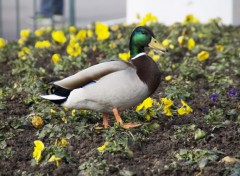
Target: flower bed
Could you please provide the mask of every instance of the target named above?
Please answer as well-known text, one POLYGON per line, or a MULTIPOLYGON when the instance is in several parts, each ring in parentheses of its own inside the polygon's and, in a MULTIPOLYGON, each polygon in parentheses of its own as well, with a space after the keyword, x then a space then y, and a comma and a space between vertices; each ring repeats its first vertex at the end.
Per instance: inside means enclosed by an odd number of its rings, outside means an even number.
POLYGON ((75 110, 59 107, 40 98, 50 82, 63 78, 96 63, 117 59, 129 60, 128 45, 131 31, 139 24, 107 26, 101 23, 96 23, 89 28, 78 29, 72 26, 62 30, 54 30, 50 28, 43 28, 36 31, 25 30, 21 31, 21 37, 18 41, 10 42, 0 38, 0 62, 1 66, 0 75, 0 159, 1 175, 107 175, 213 175, 221 175, 240 174, 240 155, 239 151, 240 141, 240 103, 239 99, 240 89, 240 27, 223 26, 219 20, 213 20, 207 24, 201 24, 193 15, 188 15, 183 23, 177 23, 171 26, 167 26, 157 23, 157 18, 150 14, 141 21, 141 25, 148 25, 154 32, 158 40, 162 41, 163 45, 169 48, 169 53, 160 56, 150 50, 149 54, 158 65, 162 72, 162 81, 158 89, 152 97, 147 99, 141 104, 122 113, 123 118, 126 122, 131 121, 142 123, 141 127, 129 130, 123 129, 110 118, 110 129, 104 129, 101 123, 101 115, 95 112, 83 110, 75 110))

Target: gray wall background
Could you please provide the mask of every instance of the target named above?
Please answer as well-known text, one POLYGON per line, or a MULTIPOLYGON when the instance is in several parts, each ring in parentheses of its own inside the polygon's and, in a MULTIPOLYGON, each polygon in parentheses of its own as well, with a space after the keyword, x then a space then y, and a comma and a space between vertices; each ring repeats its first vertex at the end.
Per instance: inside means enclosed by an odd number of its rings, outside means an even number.
MULTIPOLYGON (((102 21, 102 22, 111 20, 116 21, 123 21, 126 17, 126 0, 89 0, 85 1, 81 0, 75 0, 75 18, 76 26, 81 27, 85 26, 88 24, 98 21, 102 21)), ((16 28, 17 30, 16 11, 16 0, 2 0, 2 6, 1 10, 2 18, 2 37, 9 40, 13 40, 17 38, 17 33, 16 28)), ((20 8, 20 29, 27 29, 25 28, 33 29, 33 20, 32 18, 34 14, 33 5, 33 0, 19 0, 20 8)), ((68 21, 69 17, 69 0, 65 0, 64 14, 66 21, 68 21)), ((37 0, 37 5, 39 8, 40 1, 41 0, 37 0)))

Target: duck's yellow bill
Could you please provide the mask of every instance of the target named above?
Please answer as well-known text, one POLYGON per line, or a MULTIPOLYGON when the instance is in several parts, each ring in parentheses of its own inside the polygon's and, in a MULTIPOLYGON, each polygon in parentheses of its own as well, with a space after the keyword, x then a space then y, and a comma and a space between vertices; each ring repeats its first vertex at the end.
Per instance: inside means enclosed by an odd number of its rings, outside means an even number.
POLYGON ((152 38, 149 44, 149 47, 157 51, 157 52, 164 53, 168 51, 168 49, 166 48, 159 42, 154 38, 152 36, 152 38))

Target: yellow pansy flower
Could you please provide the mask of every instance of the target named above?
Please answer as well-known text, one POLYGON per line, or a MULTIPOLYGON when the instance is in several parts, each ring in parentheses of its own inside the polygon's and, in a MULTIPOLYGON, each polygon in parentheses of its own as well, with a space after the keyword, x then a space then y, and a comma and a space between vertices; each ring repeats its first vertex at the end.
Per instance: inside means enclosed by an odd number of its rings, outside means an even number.
POLYGON ((83 29, 79 31, 76 36, 77 39, 83 42, 87 36, 87 31, 83 29))
POLYGON ((153 101, 151 97, 149 97, 145 99, 141 104, 137 106, 136 111, 138 112, 143 109, 145 109, 145 110, 151 107, 152 107, 153 103, 153 101))
POLYGON ((164 114, 167 116, 172 116, 173 115, 170 109, 170 107, 166 106, 165 105, 163 111, 164 109, 164 114))
POLYGON ((106 142, 101 146, 96 149, 100 152, 103 152, 109 143, 110 142, 106 142))
POLYGON ((18 40, 18 44, 21 46, 25 44, 26 40, 26 38, 21 38, 18 40))
POLYGON ((182 107, 177 110, 178 114, 181 115, 188 114, 192 112, 193 112, 192 108, 185 102, 181 99, 182 107))
POLYGON ((157 17, 151 14, 152 13, 147 13, 142 19, 139 24, 141 26, 148 25, 154 23, 158 21, 157 17))
POLYGON ((222 45, 216 45, 216 47, 215 47, 218 52, 222 52, 224 50, 224 46, 222 45))
POLYGON ((56 114, 56 111, 54 109, 50 109, 50 113, 55 114, 56 114))
POLYGON ((153 50, 150 50, 148 53, 149 56, 152 57, 154 56, 154 54, 153 50))
POLYGON ((65 107, 64 108, 65 111, 69 111, 69 108, 65 107))
POLYGON ((179 45, 183 45, 185 41, 185 40, 184 36, 180 36, 179 35, 178 40, 179 45))
POLYGON ((68 144, 67 140, 63 138, 61 140, 61 145, 64 147, 66 147, 68 144))
POLYGON ((35 30, 35 32, 34 33, 36 37, 40 37, 44 34, 45 30, 44 28, 42 28, 35 30))
POLYGON ((150 109, 153 105, 153 101, 155 101, 151 98, 149 97, 145 99, 141 104, 136 107, 136 112, 138 112, 142 110, 147 110, 144 114, 145 117, 148 122, 151 118, 151 117, 155 116, 155 112, 154 111, 150 109))
POLYGON ((71 112, 72 116, 75 117, 76 113, 76 109, 73 109, 71 112))
POLYGON ((32 51, 27 47, 23 47, 21 51, 18 52, 18 57, 24 60, 27 58, 23 56, 25 56, 25 55, 30 53, 32 51))
POLYGON ((26 54, 31 52, 31 51, 28 47, 24 47, 23 46, 22 51, 24 51, 25 54, 26 52, 26 54))
POLYGON ((23 38, 28 38, 31 32, 31 30, 29 29, 24 29, 20 31, 20 37, 23 38))
POLYGON ((66 41, 67 40, 64 33, 62 32, 64 31, 56 30, 51 33, 53 40, 61 44, 64 44, 66 41))
POLYGON ((162 45, 165 47, 169 47, 170 49, 174 49, 174 45, 171 43, 172 41, 168 39, 164 39, 166 40, 163 40, 162 45))
POLYGON ((61 57, 60 54, 53 54, 52 56, 52 60, 54 64, 57 64, 60 60, 61 57))
POLYGON ((75 26, 70 26, 68 29, 69 33, 72 34, 76 33, 77 29, 75 26))
POLYGON ((147 13, 144 18, 146 19, 146 21, 158 22, 157 21, 157 17, 150 13, 147 13))
POLYGON ((195 42, 193 38, 190 38, 188 41, 188 49, 191 50, 195 47, 195 42))
POLYGON ((44 27, 44 28, 46 32, 51 32, 52 31, 52 27, 50 26, 46 26, 48 27, 44 27))
POLYGON ((201 38, 205 37, 205 34, 204 33, 200 33, 199 32, 198 37, 201 38))
POLYGON ((146 115, 145 113, 145 117, 147 121, 150 121, 151 120, 151 116, 147 113, 146 115))
POLYGON ((61 118, 64 123, 67 123, 67 118, 65 117, 63 117, 61 118))
POLYGON ((70 43, 67 47, 67 52, 70 56, 75 57, 79 56, 81 54, 82 50, 81 45, 80 47, 79 43, 70 43))
POLYGON ((81 110, 79 111, 83 114, 87 114, 88 112, 88 110, 81 110))
POLYGON ((59 146, 61 146, 66 147, 68 143, 66 139, 64 138, 62 138, 60 142, 58 139, 56 140, 54 145, 59 146))
POLYGON ((69 44, 70 44, 74 45, 77 41, 78 40, 75 35, 71 35, 70 38, 69 44))
POLYGON ((165 47, 169 46, 169 45, 171 42, 171 40, 167 39, 166 39, 162 41, 162 45, 165 47))
POLYGON ((93 36, 93 32, 90 28, 88 31, 87 29, 87 37, 91 38, 93 36))
POLYGON ((191 14, 189 14, 185 16, 184 22, 192 22, 194 20, 194 16, 191 14))
POLYGON ((33 126, 36 128, 41 128, 42 127, 44 123, 41 117, 39 116, 35 116, 31 119, 33 120, 31 121, 33 126))
POLYGON ((174 49, 175 46, 172 44, 170 44, 169 47, 170 49, 174 49))
POLYGON ((109 47, 113 49, 117 47, 116 43, 114 42, 110 42, 109 47))
POLYGON ((119 25, 112 25, 111 28, 112 31, 116 31, 119 30, 119 25))
POLYGON ((52 155, 48 161, 49 162, 54 162, 55 161, 56 162, 56 166, 59 167, 61 160, 61 158, 57 157, 54 155, 52 155))
POLYGON ((130 52, 126 53, 119 53, 118 57, 123 60, 126 61, 130 59, 130 52))
POLYGON ((38 163, 41 159, 41 154, 45 147, 44 146, 43 142, 39 140, 35 140, 34 142, 35 148, 34 146, 33 157, 38 163))
POLYGON ((161 103, 165 104, 164 105, 169 107, 173 105, 173 101, 171 99, 165 98, 161 98, 161 103))
POLYGON ((153 55, 152 58, 156 63, 160 58, 160 56, 158 55, 153 55))
POLYGON ((5 40, 2 38, 0 38, 0 48, 3 48, 5 45, 5 40))
POLYGON ((122 34, 120 33, 117 34, 117 39, 118 39, 122 38, 122 34))
POLYGON ((98 22, 96 23, 95 32, 97 36, 97 40, 100 41, 108 39, 110 37, 110 33, 107 25, 106 25, 102 23, 98 22))
POLYGON ((45 40, 41 41, 37 41, 35 44, 35 48, 48 48, 52 45, 51 44, 48 40, 45 40))
POLYGON ((37 162, 38 163, 41 159, 42 155, 41 157, 42 153, 42 151, 35 149, 34 148, 33 157, 37 162))
POLYGON ((151 117, 155 116, 155 112, 153 110, 149 110, 145 115, 145 117, 147 121, 151 120, 151 117))
POLYGON ((192 23, 199 23, 199 19, 195 17, 193 16, 195 15, 189 14, 187 16, 186 14, 183 24, 192 23))
POLYGON ((166 81, 170 81, 172 78, 172 76, 170 75, 166 76, 165 79, 166 81))
POLYGON ((20 39, 18 41, 19 46, 20 45, 24 45, 28 38, 31 32, 31 30, 29 29, 23 29, 25 30, 21 30, 20 33, 20 39))
POLYGON ((38 163, 40 161, 42 156, 41 157, 42 151, 40 150, 34 149, 33 156, 33 157, 38 163))
POLYGON ((172 112, 171 112, 170 108, 173 104, 173 101, 171 99, 165 98, 161 98, 161 103, 165 104, 164 105, 164 109, 163 107, 164 113, 166 116, 172 116, 172 112))
POLYGON ((204 61, 208 59, 209 57, 209 53, 206 51, 201 51, 197 56, 198 60, 200 61, 204 61))
POLYGON ((42 141, 38 140, 35 140, 34 142, 35 146, 37 149, 42 151, 42 149, 43 151, 45 147, 42 141))
POLYGON ((112 31, 116 31, 119 30, 119 25, 115 24, 117 25, 112 25, 111 28, 112 31))
POLYGON ((21 58, 24 56, 25 56, 24 50, 23 52, 22 50, 18 52, 18 57, 21 58))

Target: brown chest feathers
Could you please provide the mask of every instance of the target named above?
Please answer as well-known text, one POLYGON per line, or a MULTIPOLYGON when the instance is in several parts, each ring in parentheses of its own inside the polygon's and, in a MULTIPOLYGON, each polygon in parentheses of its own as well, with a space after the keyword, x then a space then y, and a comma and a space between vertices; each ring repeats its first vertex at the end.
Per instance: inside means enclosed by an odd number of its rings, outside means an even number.
POLYGON ((159 69, 157 65, 150 57, 146 55, 143 55, 131 61, 136 68, 137 72, 137 74, 142 81, 147 84, 149 91, 149 96, 154 93, 154 92, 158 87, 160 83, 161 78, 161 74, 159 69))

